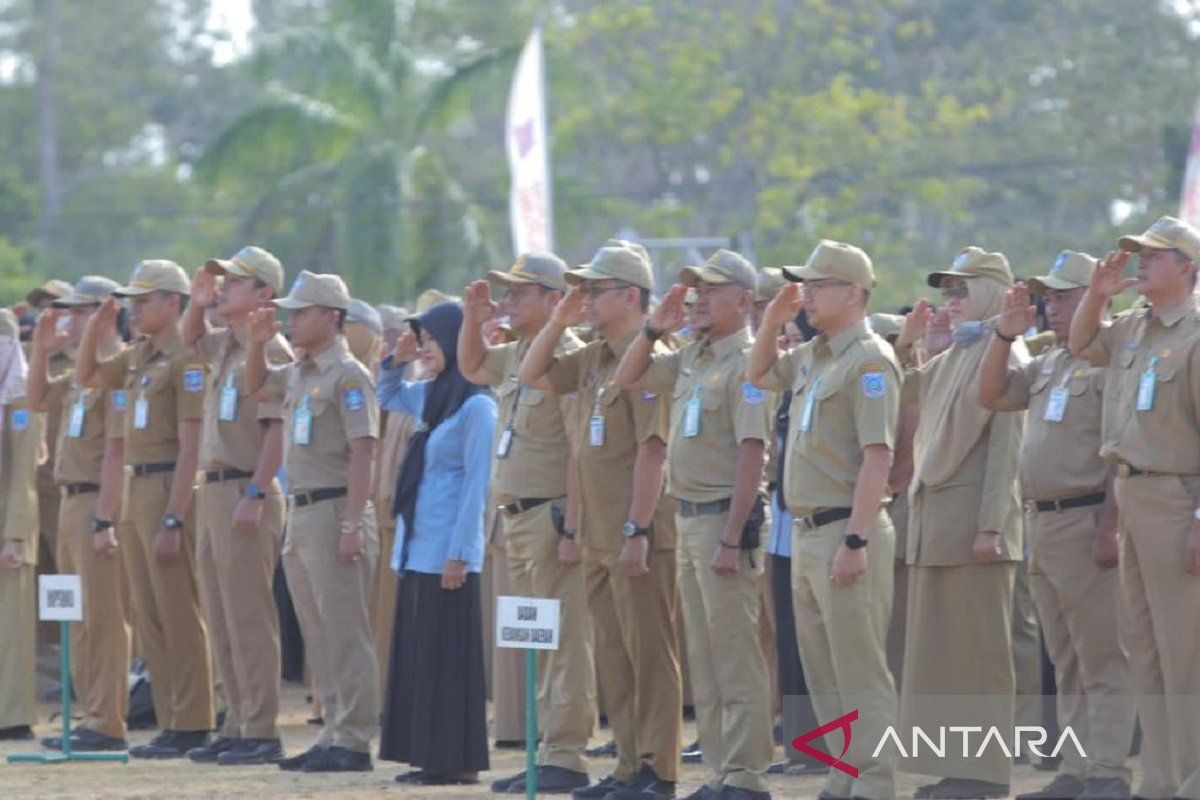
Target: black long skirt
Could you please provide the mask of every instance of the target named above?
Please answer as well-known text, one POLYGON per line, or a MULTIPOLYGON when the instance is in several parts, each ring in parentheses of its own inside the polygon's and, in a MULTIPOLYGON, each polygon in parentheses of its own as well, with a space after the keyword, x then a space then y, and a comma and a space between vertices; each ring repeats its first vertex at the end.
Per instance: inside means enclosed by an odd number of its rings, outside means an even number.
POLYGON ((399 582, 382 723, 379 758, 406 763, 428 772, 441 774, 483 771, 489 768, 487 739, 482 617, 479 574, 468 573, 464 587, 453 591, 440 588, 441 575, 406 571, 399 582))

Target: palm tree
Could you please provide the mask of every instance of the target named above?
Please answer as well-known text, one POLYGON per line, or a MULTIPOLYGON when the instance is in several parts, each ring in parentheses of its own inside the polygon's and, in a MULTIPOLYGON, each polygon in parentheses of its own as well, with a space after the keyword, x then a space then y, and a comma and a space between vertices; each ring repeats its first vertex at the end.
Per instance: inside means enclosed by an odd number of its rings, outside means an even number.
MULTIPOLYGON (((491 245, 481 233, 481 210, 455 181, 433 145, 436 135, 486 81, 510 72, 520 47, 486 48, 467 37, 434 58, 424 53, 410 41, 421 2, 336 3, 327 11, 328 19, 262 37, 249 65, 264 86, 260 100, 217 134, 196 165, 200 177, 254 198, 239 232, 245 241, 269 226, 301 243, 293 255, 342 271, 358 293, 373 287, 382 296, 410 298, 437 259, 419 251, 429 229, 414 222, 423 206, 446 209, 455 222, 458 254, 492 262, 491 245)), ((446 2, 434 3, 444 14, 446 2)))

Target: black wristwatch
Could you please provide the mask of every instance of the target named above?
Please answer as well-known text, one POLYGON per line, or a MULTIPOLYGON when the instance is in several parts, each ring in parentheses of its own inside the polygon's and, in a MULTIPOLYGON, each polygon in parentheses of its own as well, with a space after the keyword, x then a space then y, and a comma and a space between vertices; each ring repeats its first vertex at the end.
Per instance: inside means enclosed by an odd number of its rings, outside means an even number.
POLYGON ((110 520, 99 518, 97 517, 92 519, 92 533, 97 534, 114 527, 114 523, 110 520))
POLYGON ((162 527, 168 530, 180 530, 184 525, 183 520, 174 514, 168 512, 162 519, 161 523, 162 527))
POLYGON ((243 493, 246 498, 256 500, 260 500, 264 498, 265 494, 261 487, 254 483, 250 483, 246 487, 243 493))
POLYGON ((559 534, 560 538, 573 542, 576 540, 576 536, 577 534, 575 530, 564 528, 559 534))
POLYGON ((638 536, 648 536, 650 533, 650 527, 641 527, 632 521, 626 521, 622 527, 622 535, 627 539, 631 539, 638 536))
POLYGON ((855 533, 849 533, 844 536, 844 541, 847 547, 852 550, 858 550, 864 548, 868 545, 869 541, 855 533))
POLYGON ((658 341, 664 334, 664 332, 656 331, 651 327, 648 319, 643 326, 643 333, 649 341, 653 343, 658 341))

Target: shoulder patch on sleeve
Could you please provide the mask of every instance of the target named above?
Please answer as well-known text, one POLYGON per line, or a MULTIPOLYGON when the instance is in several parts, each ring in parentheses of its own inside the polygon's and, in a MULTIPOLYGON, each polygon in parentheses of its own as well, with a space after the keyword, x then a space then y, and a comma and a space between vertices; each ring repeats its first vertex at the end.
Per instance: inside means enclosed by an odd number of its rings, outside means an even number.
POLYGON ((748 405, 761 405, 765 400, 766 395, 764 390, 759 388, 748 382, 743 382, 742 387, 742 391, 743 401, 748 405))
POLYGON ((865 397, 869 399, 876 399, 884 397, 886 393, 886 378, 884 372, 880 371, 875 371, 871 372, 863 372, 860 376, 862 392, 865 397))
POLYGON ((24 431, 28 429, 30 422, 30 410, 21 408, 13 410, 11 417, 13 428, 17 431, 24 431))
POLYGON ((127 397, 125 390, 113 390, 111 393, 111 400, 112 406, 115 411, 122 412, 126 411, 127 397))
POLYGON ((355 412, 360 411, 364 408, 365 402, 365 396, 363 387, 359 384, 355 383, 345 385, 342 392, 343 403, 347 411, 355 412))
POLYGON ((205 369, 194 366, 190 366, 183 372, 183 385, 185 390, 190 393, 197 393, 203 391, 205 380, 205 369))

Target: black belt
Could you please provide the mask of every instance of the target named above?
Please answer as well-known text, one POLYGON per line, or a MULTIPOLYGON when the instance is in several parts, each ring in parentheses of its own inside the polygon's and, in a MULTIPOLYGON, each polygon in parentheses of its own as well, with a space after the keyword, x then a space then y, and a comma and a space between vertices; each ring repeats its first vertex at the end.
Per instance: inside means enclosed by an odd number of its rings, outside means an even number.
POLYGON ((79 494, 94 493, 99 491, 101 487, 97 484, 88 482, 80 482, 78 483, 69 483, 64 485, 67 496, 71 497, 79 494))
POLYGON ((231 480, 248 479, 253 477, 254 473, 250 471, 230 469, 226 470, 211 470, 204 473, 205 483, 213 483, 231 480))
POLYGON ((1030 504, 1037 512, 1059 511, 1102 504, 1106 498, 1106 492, 1096 492, 1085 495, 1077 496, 1060 500, 1048 501, 1034 501, 1030 504))
POLYGON ((175 464, 173 463, 157 463, 139 464, 131 465, 132 473, 134 477, 142 477, 148 475, 167 472, 172 472, 175 468, 175 464))
POLYGON ((728 498, 723 500, 710 502, 696 503, 680 499, 678 502, 678 512, 680 516, 685 517, 705 516, 721 514, 729 510, 732 501, 728 498))
POLYGON ((834 508, 801 517, 793 517, 793 524, 797 524, 812 530, 834 522, 849 518, 852 514, 852 508, 834 508))
POLYGON ((327 488, 317 489, 306 492, 293 493, 292 498, 296 507, 304 507, 322 501, 342 497, 348 494, 348 490, 344 487, 337 488, 327 488))
POLYGON ((1116 466, 1117 475, 1121 477, 1154 476, 1173 474, 1164 472, 1143 469, 1135 467, 1126 463, 1118 463, 1116 466))
POLYGON ((555 498, 520 498, 512 503, 500 506, 501 510, 510 515, 519 514, 537 507, 554 499, 555 498))

